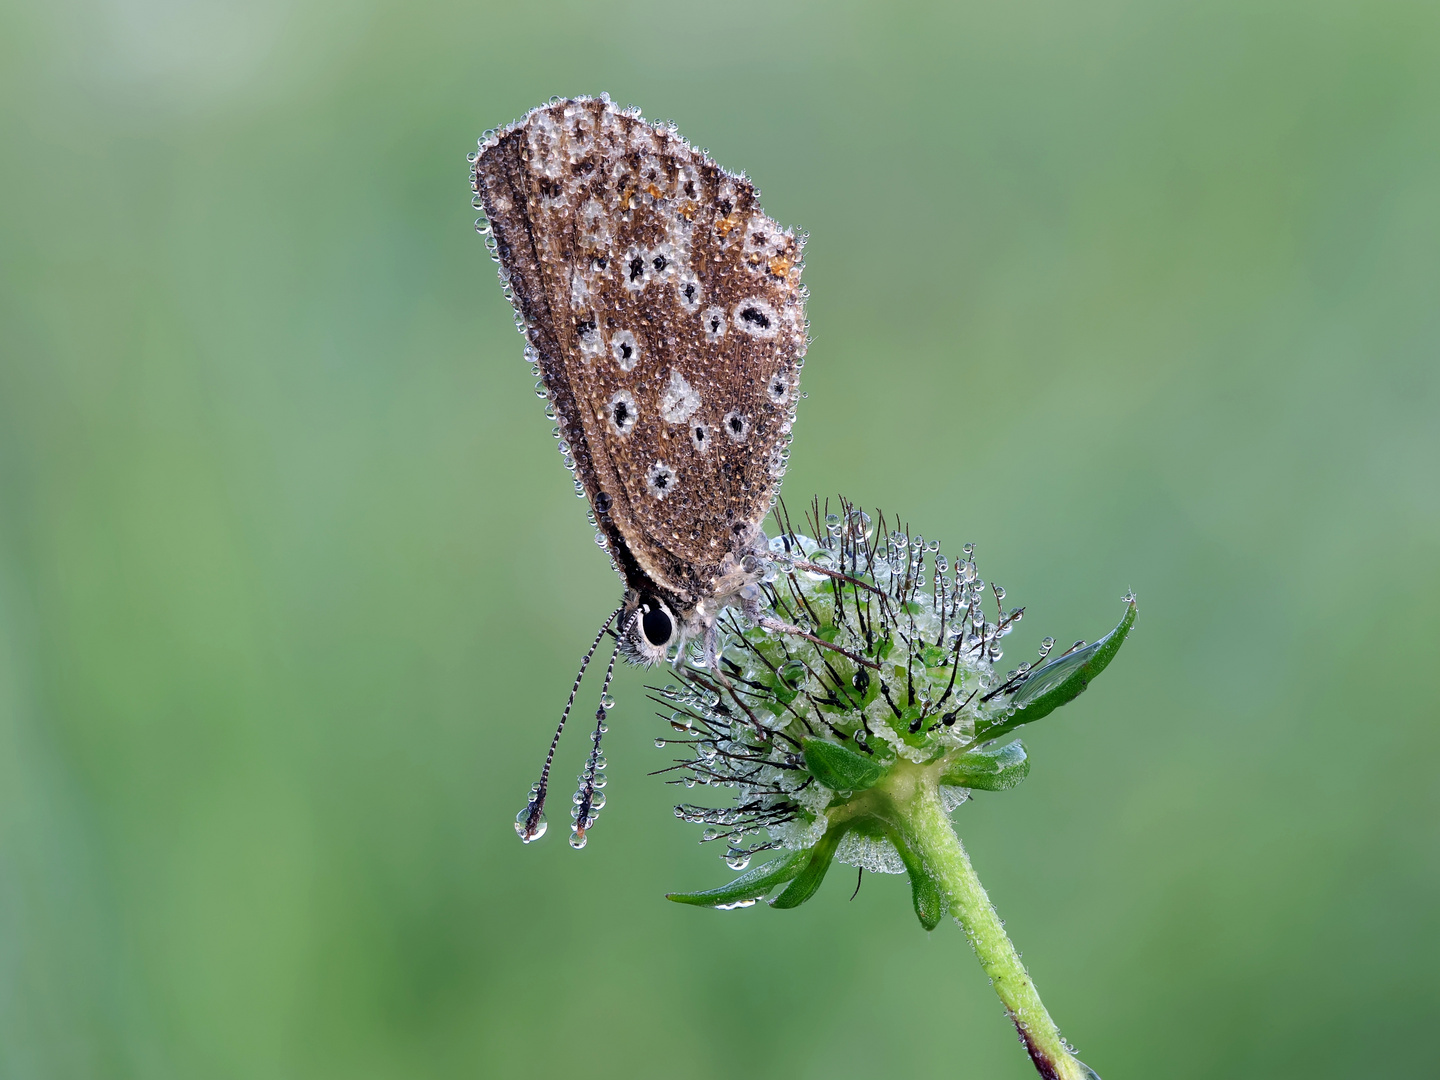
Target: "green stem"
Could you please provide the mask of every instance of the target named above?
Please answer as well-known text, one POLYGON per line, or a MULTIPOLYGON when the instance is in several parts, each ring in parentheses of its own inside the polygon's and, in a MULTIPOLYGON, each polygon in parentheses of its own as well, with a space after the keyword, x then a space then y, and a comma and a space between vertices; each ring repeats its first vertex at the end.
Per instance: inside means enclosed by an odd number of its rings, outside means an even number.
POLYGON ((907 838, 948 899, 950 911, 968 935, 984 970, 990 977, 1039 1073, 1049 1080, 1092 1080, 1096 1075, 1070 1054, 1013 946, 952 825, 932 776, 916 776, 907 798, 893 804, 907 838))

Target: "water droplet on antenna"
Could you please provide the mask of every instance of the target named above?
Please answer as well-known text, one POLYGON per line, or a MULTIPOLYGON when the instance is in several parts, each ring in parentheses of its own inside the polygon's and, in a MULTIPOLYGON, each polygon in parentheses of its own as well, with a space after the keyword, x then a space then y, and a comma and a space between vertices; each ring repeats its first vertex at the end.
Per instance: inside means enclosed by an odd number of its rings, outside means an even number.
POLYGON ((522 841, 528 844, 542 837, 546 831, 548 826, 544 813, 540 813, 535 821, 533 828, 529 825, 533 804, 529 804, 516 815, 515 828, 522 841))

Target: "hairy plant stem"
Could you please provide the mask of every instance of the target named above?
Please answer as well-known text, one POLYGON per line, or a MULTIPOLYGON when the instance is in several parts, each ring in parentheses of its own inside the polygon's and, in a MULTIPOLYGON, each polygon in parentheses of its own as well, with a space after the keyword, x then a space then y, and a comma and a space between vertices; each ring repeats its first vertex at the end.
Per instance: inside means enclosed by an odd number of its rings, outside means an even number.
POLYGON ((1069 1053, 974 870, 942 802, 938 783, 940 765, 906 767, 901 763, 887 778, 870 809, 897 829, 947 897, 950 913, 965 931, 985 972, 989 975, 1039 1073, 1049 1080, 1091 1080, 1093 1073, 1069 1053))

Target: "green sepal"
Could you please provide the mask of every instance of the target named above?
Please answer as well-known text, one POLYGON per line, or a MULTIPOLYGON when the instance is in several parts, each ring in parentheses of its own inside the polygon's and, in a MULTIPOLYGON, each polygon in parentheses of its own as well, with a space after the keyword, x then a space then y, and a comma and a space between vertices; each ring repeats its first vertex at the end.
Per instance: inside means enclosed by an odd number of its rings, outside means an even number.
POLYGON ((898 852, 909 876, 912 887, 912 899, 916 915, 925 931, 933 930, 942 918, 944 911, 944 900, 939 884, 928 871, 922 860, 905 841, 899 831, 888 831, 887 836, 898 852))
POLYGON ((773 908, 786 909, 797 907, 811 898, 821 885, 832 862, 840 841, 850 828, 849 822, 830 827, 817 844, 803 853, 810 857, 785 889, 769 903, 773 908))
POLYGON ((920 654, 923 664, 930 669, 936 669, 949 666, 950 652, 933 645, 925 647, 920 654))
POLYGON ((777 886, 793 879, 807 863, 812 853, 807 849, 786 854, 742 874, 724 886, 701 892, 667 894, 666 898, 678 903, 700 906, 714 907, 759 898, 777 886))
POLYGON ((910 746, 923 747, 929 740, 929 728, 939 721, 937 717, 928 724, 924 723, 925 707, 915 704, 903 710, 892 726, 901 739, 910 746), (911 730, 916 721, 920 721, 920 725, 911 730))
POLYGON ((874 786, 885 774, 886 768, 871 756, 864 755, 839 744, 816 738, 802 738, 803 753, 807 770, 822 785, 835 791, 860 791, 874 786))
POLYGON ((976 741, 987 741, 1025 724, 1038 720, 1078 696, 1115 656, 1135 621, 1137 608, 1132 598, 1120 623, 1102 639, 1052 662, 1032 672, 1011 698, 1011 703, 1017 707, 1016 711, 990 727, 977 727, 976 741))
POLYGON ((1006 790, 1017 785, 1027 777, 1030 770, 1030 762, 1022 743, 1018 740, 992 750, 972 750, 962 755, 948 766, 940 779, 940 784, 990 791, 1006 790))

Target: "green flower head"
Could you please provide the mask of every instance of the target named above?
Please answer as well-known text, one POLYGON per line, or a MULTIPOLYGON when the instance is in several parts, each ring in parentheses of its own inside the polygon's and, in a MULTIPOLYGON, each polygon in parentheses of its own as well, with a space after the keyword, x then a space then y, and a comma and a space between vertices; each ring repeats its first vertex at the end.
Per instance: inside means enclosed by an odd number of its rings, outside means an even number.
POLYGON ((754 592, 751 619, 727 615, 717 671, 695 650, 675 669, 678 681, 653 689, 673 732, 656 745, 685 748, 669 782, 689 788, 728 789, 732 797, 721 806, 687 802, 676 807, 676 817, 705 826, 702 842, 724 842, 729 867, 744 871, 757 853, 776 851, 780 856, 713 891, 671 894, 677 902, 725 908, 747 906, 774 892, 771 907, 794 907, 813 896, 834 860, 877 872, 910 874, 917 916, 928 929, 938 922, 946 905, 893 804, 918 784, 932 787, 948 813, 977 791, 1002 791, 1022 782, 1031 767, 1023 745, 1004 737, 1077 696, 1114 655, 1136 617, 1130 595, 1119 627, 1093 645, 1079 641, 1056 657, 1054 640, 1046 637, 1035 660, 1001 673, 1003 642, 1023 617, 1024 608, 1006 606, 1005 588, 982 579, 970 544, 952 562, 939 545, 842 502, 834 514, 814 509, 808 535, 788 527, 769 543, 770 559, 754 592), (752 615, 757 608, 774 617, 762 626, 752 615), (789 625, 789 633, 773 629, 775 618, 789 625))

